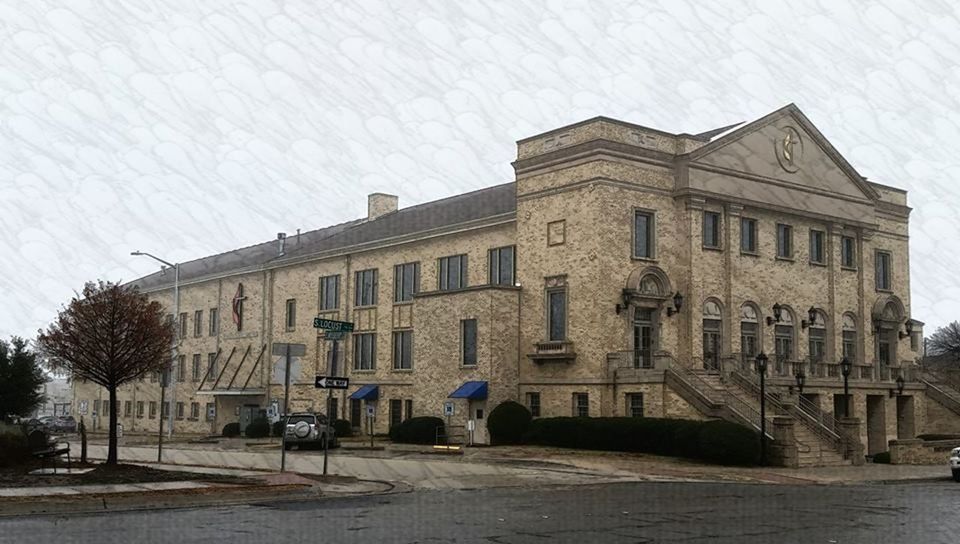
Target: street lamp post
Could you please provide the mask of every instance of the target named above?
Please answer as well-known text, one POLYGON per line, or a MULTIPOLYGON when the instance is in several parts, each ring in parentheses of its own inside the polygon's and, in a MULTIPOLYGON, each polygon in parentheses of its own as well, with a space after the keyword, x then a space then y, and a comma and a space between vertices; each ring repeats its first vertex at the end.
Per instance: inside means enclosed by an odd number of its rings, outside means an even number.
POLYGON ((805 375, 803 369, 802 364, 798 364, 795 376, 796 383, 798 388, 798 392, 800 396, 802 396, 805 383, 805 375))
MULTIPOLYGON (((164 265, 174 269, 174 284, 173 288, 174 308, 174 318, 176 329, 172 350, 172 360, 169 375, 169 382, 171 400, 168 412, 169 422, 168 437, 172 437, 174 422, 174 403, 176 395, 174 371, 178 355, 178 344, 180 332, 179 291, 179 280, 180 274, 179 263, 175 264, 166 261, 146 252, 136 251, 130 253, 135 256, 147 256, 159 262, 164 265)), ((160 404, 162 421, 162 409, 164 401, 163 394, 163 389, 161 389, 161 395, 160 404)))
POLYGON ((766 443, 765 420, 765 374, 767 369, 768 358, 763 351, 756 356, 756 369, 760 376, 760 430, 761 434, 760 453, 760 462, 761 466, 765 466, 766 462, 766 443))
POLYGON ((848 382, 852 367, 851 362, 845 357, 843 357, 840 362, 840 367, 844 382, 844 412, 843 417, 849 417, 849 402, 850 404, 848 382))

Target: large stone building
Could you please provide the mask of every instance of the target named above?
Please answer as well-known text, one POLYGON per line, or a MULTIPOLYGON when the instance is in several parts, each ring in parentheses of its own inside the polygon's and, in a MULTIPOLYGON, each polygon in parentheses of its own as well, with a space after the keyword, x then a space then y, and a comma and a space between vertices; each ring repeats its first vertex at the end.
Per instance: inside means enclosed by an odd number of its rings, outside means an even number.
MULTIPOLYGON (((933 402, 916 374, 922 323, 911 320, 906 192, 863 178, 795 106, 789 105, 753 122, 696 134, 673 134, 600 116, 519 141, 514 182, 399 210, 397 196, 370 194, 366 218, 181 264, 179 298, 180 344, 173 397, 176 433, 216 433, 228 422, 246 422, 262 410, 274 411, 283 398, 283 367, 270 349, 274 342, 306 344, 291 373, 290 410, 325 410, 325 396, 314 387, 315 375, 345 375, 351 389, 334 394, 336 415, 362 426, 368 406, 376 406, 377 433, 411 415, 443 415, 444 402, 456 402, 452 425, 475 425, 474 441, 486 441, 484 417, 497 404, 510 398, 528 405, 535 416, 724 417, 753 425, 759 421, 754 362, 760 351, 770 355, 771 411, 796 414, 793 438, 805 463, 830 461, 838 450, 836 415, 845 410, 840 358, 851 361, 849 415, 860 419, 860 434, 869 454, 887 450, 887 441, 929 430, 955 429, 956 415, 944 403, 933 402), (338 342, 311 325, 318 317, 354 322, 355 332, 338 342), (803 396, 798 395, 796 374, 804 374, 803 396)), ((154 376, 126 388, 120 395, 120 415, 128 430, 157 429, 159 385, 154 376)), ((137 280, 139 287, 173 309, 173 274, 170 270, 137 280)), ((75 398, 92 413, 106 395, 89 385, 77 384, 75 398)))

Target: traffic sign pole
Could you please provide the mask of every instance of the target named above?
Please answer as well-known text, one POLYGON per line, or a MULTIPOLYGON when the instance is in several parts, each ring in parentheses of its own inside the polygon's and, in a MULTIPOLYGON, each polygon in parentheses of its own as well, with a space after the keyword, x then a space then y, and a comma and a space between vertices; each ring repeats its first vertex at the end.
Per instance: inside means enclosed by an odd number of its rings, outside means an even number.
MULTIPOLYGON (((283 417, 286 417, 288 413, 289 389, 290 377, 290 344, 286 344, 285 365, 284 388, 284 407, 283 414, 281 417, 281 421, 283 421, 283 417)), ((280 471, 281 473, 285 471, 285 464, 286 450, 285 443, 286 427, 285 423, 282 427, 282 436, 281 449, 282 453, 281 458, 281 466, 280 471)))
MULTIPOLYGON (((327 475, 328 471, 328 452, 330 439, 329 434, 324 441, 323 475, 327 475)), ((328 423, 332 428, 333 419, 331 415, 332 397, 333 389, 328 389, 327 410, 327 417, 328 423)))

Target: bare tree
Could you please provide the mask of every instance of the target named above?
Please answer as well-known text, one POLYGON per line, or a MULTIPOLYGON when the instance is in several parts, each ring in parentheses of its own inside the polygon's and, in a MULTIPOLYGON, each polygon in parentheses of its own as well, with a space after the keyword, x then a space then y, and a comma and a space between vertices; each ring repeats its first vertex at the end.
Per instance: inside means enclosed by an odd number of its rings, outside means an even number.
POLYGON ((109 440, 107 464, 117 464, 117 388, 150 372, 162 371, 169 365, 175 333, 173 323, 165 313, 159 302, 151 301, 134 287, 100 281, 96 283, 88 282, 82 292, 61 309, 56 320, 44 331, 40 331, 37 342, 53 369, 67 372, 75 379, 89 380, 106 388, 109 393, 109 440))
POLYGON ((930 355, 945 355, 951 357, 956 360, 960 360, 960 322, 955 321, 943 327, 938 328, 928 339, 928 349, 930 355))

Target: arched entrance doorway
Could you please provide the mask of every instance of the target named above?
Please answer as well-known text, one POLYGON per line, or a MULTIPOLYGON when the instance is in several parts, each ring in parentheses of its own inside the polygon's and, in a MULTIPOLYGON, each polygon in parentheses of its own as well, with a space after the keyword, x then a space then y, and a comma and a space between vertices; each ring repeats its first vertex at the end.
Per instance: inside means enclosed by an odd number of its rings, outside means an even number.
POLYGON ((663 304, 670 296, 671 291, 669 279, 660 268, 652 266, 637 270, 630 274, 624 294, 628 306, 632 309, 631 338, 633 357, 634 368, 653 368, 655 353, 660 347, 660 310, 663 304))

